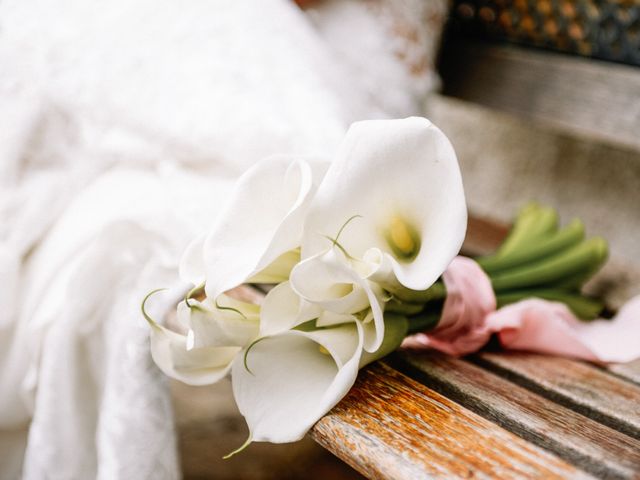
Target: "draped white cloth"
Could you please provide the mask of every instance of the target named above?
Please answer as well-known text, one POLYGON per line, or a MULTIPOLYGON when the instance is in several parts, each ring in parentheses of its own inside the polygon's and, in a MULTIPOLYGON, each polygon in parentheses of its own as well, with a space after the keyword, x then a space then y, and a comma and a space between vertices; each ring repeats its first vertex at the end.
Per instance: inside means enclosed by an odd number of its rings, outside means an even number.
MULTIPOLYGON (((382 15, 386 10, 367 11, 356 2, 329 2, 311 18, 287 0, 193 0, 189 2, 162 0, 1 0, 0 5, 0 479, 178 478, 179 472, 170 401, 165 381, 149 358, 147 328, 139 313, 140 301, 150 289, 167 286, 181 292, 176 267, 185 244, 209 226, 239 172, 269 153, 331 154, 351 120, 413 114, 433 79, 428 70, 417 73, 397 58, 382 15), (336 45, 335 39, 353 29, 354 41, 336 45)), ((407 47, 416 56, 433 45, 424 42, 407 47)), ((397 11, 405 14, 422 2, 405 1, 397 11)), ((156 304, 153 312, 159 319, 169 306, 156 304)))

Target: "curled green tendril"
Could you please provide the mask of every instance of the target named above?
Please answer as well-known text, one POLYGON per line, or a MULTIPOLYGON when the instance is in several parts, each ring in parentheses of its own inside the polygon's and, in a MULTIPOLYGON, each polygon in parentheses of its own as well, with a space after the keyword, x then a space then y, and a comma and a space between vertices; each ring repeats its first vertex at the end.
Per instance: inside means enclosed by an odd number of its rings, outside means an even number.
POLYGON ((334 238, 327 235, 322 236, 332 242, 332 246, 337 247, 348 259, 352 260, 356 260, 355 257, 351 256, 341 244, 335 239, 334 238))
POLYGON ((150 326, 155 328, 159 328, 159 323, 154 320, 150 317, 146 311, 146 303, 151 296, 162 291, 167 290, 166 288, 160 288, 151 291, 146 295, 142 301, 141 306, 141 311, 143 316, 150 326))
POLYGON ((217 299, 216 298, 215 305, 218 310, 229 311, 231 311, 236 313, 243 317, 246 321, 247 319, 246 315, 239 310, 233 307, 225 306, 223 306, 219 304, 217 299))
POLYGON ((353 220, 357 218, 363 218, 363 216, 358 214, 351 216, 343 225, 342 225, 337 234, 334 241, 334 244, 337 244, 339 238, 343 231, 349 223, 353 220))
POLYGON ((197 306, 190 303, 189 300, 191 300, 194 295, 200 290, 204 288, 205 284, 204 282, 201 284, 196 286, 190 290, 189 290, 185 296, 184 300, 188 308, 192 309, 193 308, 197 308, 197 306))
POLYGON ((251 444, 252 440, 252 435, 250 434, 246 441, 237 449, 222 457, 225 461, 238 453, 242 452, 245 449, 251 444))
POLYGON ((325 238, 332 242, 332 246, 339 248, 346 257, 351 260, 355 260, 355 258, 349 254, 343 246, 339 242, 339 238, 342 233, 348 224, 352 221, 357 218, 363 218, 363 215, 356 214, 347 219, 344 223, 339 229, 335 238, 328 235, 321 235, 325 238))
POLYGON ((243 363, 246 371, 252 375, 254 375, 254 373, 249 369, 247 361, 248 354, 251 349, 259 342, 270 337, 264 336, 266 337, 261 337, 253 341, 247 348, 244 353, 243 359, 243 363))

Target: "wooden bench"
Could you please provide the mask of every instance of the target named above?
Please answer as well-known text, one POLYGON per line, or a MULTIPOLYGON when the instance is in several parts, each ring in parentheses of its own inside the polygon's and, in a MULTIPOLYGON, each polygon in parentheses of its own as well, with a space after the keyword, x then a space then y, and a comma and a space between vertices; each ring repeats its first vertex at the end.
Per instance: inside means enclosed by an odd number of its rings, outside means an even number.
MULTIPOLYGON (((456 478, 640 478, 640 363, 604 368, 572 360, 522 353, 511 353, 488 350, 468 358, 458 359, 435 353, 398 352, 364 369, 348 396, 313 428, 311 437, 368 478, 383 479, 456 478)), ((472 218, 465 246, 466 251, 479 252, 496 245, 506 232, 504 227, 472 218)))
MULTIPOLYGON (((496 346, 461 360, 434 353, 397 352, 363 370, 350 394, 315 426, 311 435, 316 441, 368 478, 385 479, 456 478, 640 478, 640 363, 603 367, 572 360, 531 354, 503 352, 496 346)), ((587 287, 616 307, 640 289, 640 147, 640 69, 504 44, 472 42, 457 36, 445 42, 440 64, 445 92, 427 100, 426 114, 449 135, 459 155, 470 208, 481 215, 471 218, 464 251, 473 255, 493 250, 506 235, 505 224, 480 219, 490 217, 506 221, 522 203, 534 198, 558 208, 565 221, 575 215, 584 219, 590 231, 610 239, 614 258, 599 279, 587 287)))
MULTIPOLYGON (((312 429, 311 437, 366 477, 380 479, 465 478, 640 478, 640 362, 603 368, 581 362, 531 354, 502 352, 494 346, 468 358, 456 359, 433 353, 398 352, 364 369, 350 393, 312 429)), ((460 159, 469 206, 477 216, 471 218, 464 252, 475 255, 493 250, 507 232, 504 224, 480 219, 485 217, 507 222, 524 202, 534 199, 558 208, 564 221, 576 216, 584 219, 590 234, 600 234, 610 240, 614 257, 599 280, 588 287, 616 307, 640 289, 640 69, 507 45, 483 44, 457 39, 445 43, 441 64, 445 93, 428 99, 425 114, 451 138, 460 159)), ((181 449, 186 478, 238 478, 263 478, 262 472, 280 472, 275 462, 320 471, 322 466, 305 455, 300 445, 253 445, 243 454, 221 464, 220 457, 247 437, 243 422, 231 404, 229 384, 206 389, 174 384, 181 449), (211 417, 214 403, 218 417, 211 417), (260 471, 251 477, 249 469, 260 471)), ((337 478, 336 470, 326 470, 317 477, 337 478)), ((300 472, 284 474, 288 478, 300 478, 300 472)), ((350 471, 343 471, 344 478, 352 478, 350 471)))

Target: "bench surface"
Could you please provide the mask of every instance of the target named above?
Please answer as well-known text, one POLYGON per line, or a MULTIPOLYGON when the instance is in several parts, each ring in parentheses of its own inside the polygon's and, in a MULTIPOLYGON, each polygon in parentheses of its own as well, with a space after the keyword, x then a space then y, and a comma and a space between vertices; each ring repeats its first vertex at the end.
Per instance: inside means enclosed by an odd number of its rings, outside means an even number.
MULTIPOLYGON (((382 479, 459 478, 640 478, 640 362, 603 368, 577 361, 540 355, 485 350, 473 356, 457 359, 432 352, 398 352, 362 370, 355 385, 347 396, 313 428, 311 437, 368 478, 382 479)), ((465 246, 465 252, 480 253, 493 249, 507 233, 503 226, 471 218, 465 246)))

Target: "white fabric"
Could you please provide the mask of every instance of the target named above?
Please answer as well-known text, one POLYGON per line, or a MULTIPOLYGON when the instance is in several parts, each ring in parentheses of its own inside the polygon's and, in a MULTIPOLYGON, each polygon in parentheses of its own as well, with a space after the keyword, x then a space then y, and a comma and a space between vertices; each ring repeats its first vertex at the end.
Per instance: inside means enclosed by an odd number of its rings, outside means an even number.
MULTIPOLYGON (((350 122, 362 118, 405 115, 419 86, 407 97, 395 90, 393 105, 371 106, 369 100, 383 82, 352 75, 352 68, 332 57, 333 51, 299 10, 286 0, 221 1, 115 0, 106 3, 93 0, 1 0, 0 13, 0 479, 177 478, 179 473, 170 402, 164 378, 152 364, 148 349, 149 330, 138 310, 143 296, 153 288, 167 286, 179 291, 177 261, 190 240, 207 229, 228 194, 232 179, 254 162, 271 153, 332 154, 350 122)), ((159 319, 174 297, 169 294, 149 303, 159 319)), ((398 73, 407 84, 403 67, 398 62, 398 73)))

